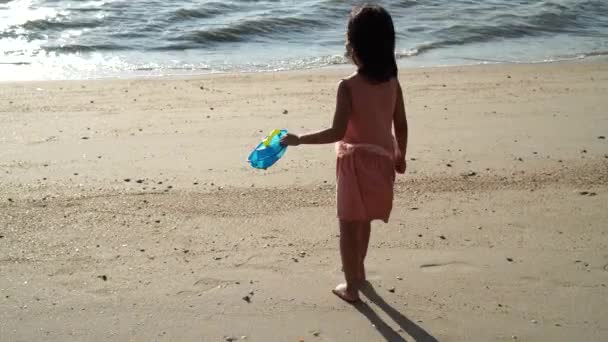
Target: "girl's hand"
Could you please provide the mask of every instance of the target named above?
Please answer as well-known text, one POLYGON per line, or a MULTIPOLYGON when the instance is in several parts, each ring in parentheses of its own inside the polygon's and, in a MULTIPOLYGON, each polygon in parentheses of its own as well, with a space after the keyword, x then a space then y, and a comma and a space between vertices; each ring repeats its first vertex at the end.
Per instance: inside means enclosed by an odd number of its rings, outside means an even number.
POLYGON ((398 157, 395 164, 395 171, 400 174, 404 174, 407 166, 405 157, 398 157))
POLYGON ((284 146, 296 146, 300 145, 300 138, 299 136, 294 134, 289 133, 281 139, 280 144, 284 146))

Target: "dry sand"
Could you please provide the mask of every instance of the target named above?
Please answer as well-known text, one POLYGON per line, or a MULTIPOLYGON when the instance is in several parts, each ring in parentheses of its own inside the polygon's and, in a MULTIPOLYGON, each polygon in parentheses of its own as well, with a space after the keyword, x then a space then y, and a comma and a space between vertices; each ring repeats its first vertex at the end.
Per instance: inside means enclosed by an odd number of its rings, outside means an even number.
POLYGON ((0 341, 221 341, 244 337, 253 341, 608 341, 608 64, 607 60, 571 63, 402 70, 410 129, 408 174, 398 179, 395 207, 391 223, 374 225, 368 267, 372 289, 366 290, 365 303, 353 308, 334 297, 329 290, 341 279, 334 197, 334 155, 332 146, 293 148, 269 171, 254 171, 245 162, 248 152, 270 129, 284 127, 297 133, 325 127, 331 119, 337 82, 350 68, 281 73, 207 76, 192 78, 9 83, 0 84, 0 341))

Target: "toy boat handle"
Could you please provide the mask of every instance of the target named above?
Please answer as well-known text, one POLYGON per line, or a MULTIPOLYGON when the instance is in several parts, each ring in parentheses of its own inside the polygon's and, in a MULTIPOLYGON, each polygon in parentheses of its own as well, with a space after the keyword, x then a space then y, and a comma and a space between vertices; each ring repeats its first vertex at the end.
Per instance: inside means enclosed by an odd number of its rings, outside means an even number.
POLYGON ((263 143, 265 147, 269 147, 272 140, 275 136, 281 134, 281 130, 279 129, 274 129, 267 138, 263 140, 263 143))

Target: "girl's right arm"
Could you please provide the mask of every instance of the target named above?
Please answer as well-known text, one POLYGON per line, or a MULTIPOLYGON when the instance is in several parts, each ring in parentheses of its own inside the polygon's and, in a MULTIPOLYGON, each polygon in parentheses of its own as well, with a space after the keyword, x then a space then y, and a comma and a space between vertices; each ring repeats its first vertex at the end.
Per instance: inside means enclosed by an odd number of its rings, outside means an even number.
POLYGON ((393 120, 394 124, 394 129, 399 150, 399 154, 395 164, 395 168, 398 173, 405 173, 406 165, 406 155, 408 135, 408 128, 402 88, 398 82, 397 87, 397 100, 394 112, 394 116, 393 120))
POLYGON ((294 134, 289 133, 281 140, 281 144, 291 146, 297 146, 301 144, 324 144, 333 143, 342 140, 346 132, 351 111, 351 93, 345 80, 342 80, 339 85, 337 95, 336 108, 332 125, 331 127, 320 131, 299 136, 294 134))

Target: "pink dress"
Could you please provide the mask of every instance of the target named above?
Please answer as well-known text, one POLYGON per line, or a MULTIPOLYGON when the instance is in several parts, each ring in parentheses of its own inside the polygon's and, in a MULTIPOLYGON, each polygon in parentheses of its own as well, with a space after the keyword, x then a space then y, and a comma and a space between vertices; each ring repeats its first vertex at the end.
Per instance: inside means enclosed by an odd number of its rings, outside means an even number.
POLYGON ((392 208, 395 176, 395 161, 396 145, 392 130, 393 119, 397 98, 398 84, 395 78, 380 84, 373 84, 365 80, 362 76, 356 74, 345 80, 351 94, 351 114, 346 133, 342 141, 336 143, 337 159, 337 204, 338 218, 345 221, 370 221, 378 219, 388 222, 392 208))

